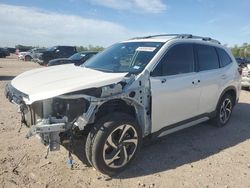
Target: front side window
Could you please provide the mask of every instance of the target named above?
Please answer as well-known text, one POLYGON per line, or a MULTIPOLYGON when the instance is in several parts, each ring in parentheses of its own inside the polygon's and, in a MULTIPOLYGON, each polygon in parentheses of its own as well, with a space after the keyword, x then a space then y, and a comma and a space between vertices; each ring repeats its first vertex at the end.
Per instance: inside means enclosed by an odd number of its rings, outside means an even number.
POLYGON ((220 48, 216 48, 219 56, 220 62, 221 67, 225 67, 226 66, 232 62, 232 60, 225 50, 220 48))
POLYGON ((191 44, 178 44, 174 46, 166 53, 153 72, 154 77, 155 76, 164 76, 182 74, 187 73, 194 72, 194 60, 193 45, 191 44))
POLYGON ((216 51, 216 49, 214 47, 206 45, 202 45, 198 44, 197 46, 196 44, 196 48, 197 56, 198 60, 199 70, 202 71, 210 70, 219 68, 219 62, 218 57, 216 51))
POLYGON ((93 57, 89 59, 86 63, 82 65, 84 67, 102 71, 107 72, 115 72, 113 73, 126 72, 136 74, 141 72, 151 60, 159 50, 164 43, 158 42, 126 42, 122 43, 119 43, 114 45, 99 53, 93 57))

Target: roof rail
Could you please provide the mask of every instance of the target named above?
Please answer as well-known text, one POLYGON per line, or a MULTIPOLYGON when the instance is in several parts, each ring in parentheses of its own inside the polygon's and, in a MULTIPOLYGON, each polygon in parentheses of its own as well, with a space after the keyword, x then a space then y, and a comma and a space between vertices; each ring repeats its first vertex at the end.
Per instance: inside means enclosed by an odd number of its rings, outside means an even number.
POLYGON ((131 38, 131 40, 134 39, 144 39, 158 37, 167 36, 171 36, 175 37, 176 35, 176 37, 182 35, 190 35, 188 34, 160 34, 156 35, 152 35, 140 37, 131 38))
POLYGON ((204 41, 207 41, 216 43, 221 44, 218 40, 213 39, 209 37, 205 37, 197 36, 190 34, 160 34, 158 35, 153 35, 141 37, 131 38, 134 39, 145 39, 157 37, 172 36, 174 40, 175 39, 177 38, 186 39, 200 39, 204 41))
POLYGON ((216 43, 221 44, 218 40, 213 39, 209 37, 193 36, 192 36, 189 38, 196 39, 200 39, 204 41, 207 41, 216 43))

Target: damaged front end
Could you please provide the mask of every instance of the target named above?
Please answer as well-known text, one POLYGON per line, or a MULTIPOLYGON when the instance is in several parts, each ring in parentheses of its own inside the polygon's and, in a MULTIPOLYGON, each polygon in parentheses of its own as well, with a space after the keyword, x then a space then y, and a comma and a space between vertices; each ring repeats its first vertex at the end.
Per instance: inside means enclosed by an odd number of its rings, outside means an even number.
MULTIPOLYGON (((118 83, 96 88, 92 88, 63 94, 55 97, 34 102, 30 104, 25 101, 29 101, 29 96, 17 90, 10 84, 6 85, 5 96, 13 103, 17 104, 22 117, 22 123, 30 128, 26 137, 28 138, 34 135, 39 135, 43 144, 48 145, 50 151, 59 150, 62 139, 62 133, 65 135, 72 135, 66 133, 72 133, 74 130, 85 131, 89 125, 95 123, 98 117, 98 114, 101 110, 102 106, 110 101, 122 101, 128 106, 127 110, 134 109, 136 119, 141 127, 144 136, 149 134, 151 130, 151 107, 150 100, 151 100, 149 76, 149 72, 145 71, 142 75, 129 75, 118 83)), ((120 105, 119 110, 124 110, 120 105)), ((109 113, 102 109, 103 113, 109 113)))
POLYGON ((11 84, 7 84, 5 90, 5 95, 8 100, 18 106, 18 110, 21 114, 21 124, 25 124, 26 126, 30 128, 25 138, 29 138, 32 136, 37 134, 40 136, 41 140, 44 145, 49 145, 49 150, 52 151, 59 150, 60 146, 60 138, 59 134, 67 131, 71 129, 74 121, 74 118, 79 116, 86 112, 87 106, 89 102, 84 99, 79 99, 75 100, 69 99, 64 100, 56 97, 49 99, 34 102, 28 106, 25 102, 25 100, 28 100, 28 95, 21 92, 14 88, 11 84))

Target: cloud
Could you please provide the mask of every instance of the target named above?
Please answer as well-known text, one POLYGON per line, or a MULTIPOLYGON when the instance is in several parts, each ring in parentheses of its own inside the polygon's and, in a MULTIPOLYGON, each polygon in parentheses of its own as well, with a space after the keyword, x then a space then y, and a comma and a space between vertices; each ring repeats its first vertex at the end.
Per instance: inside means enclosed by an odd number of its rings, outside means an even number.
POLYGON ((121 0, 93 0, 91 1, 94 5, 95 4, 103 6, 114 9, 120 10, 136 12, 143 13, 141 12, 148 13, 161 13, 165 11, 167 7, 166 4, 163 3, 162 0, 125 0, 127 1, 121 0))
POLYGON ((213 18, 211 19, 210 19, 206 22, 209 24, 214 24, 222 20, 219 18, 213 18))
POLYGON ((115 42, 129 38, 135 34, 123 26, 119 24, 107 21, 84 18, 79 16, 50 12, 39 9, 20 6, 16 6, 4 4, 0 4, 0 46, 14 46, 17 44, 46 46, 59 45, 87 45, 89 44, 107 46, 115 42))

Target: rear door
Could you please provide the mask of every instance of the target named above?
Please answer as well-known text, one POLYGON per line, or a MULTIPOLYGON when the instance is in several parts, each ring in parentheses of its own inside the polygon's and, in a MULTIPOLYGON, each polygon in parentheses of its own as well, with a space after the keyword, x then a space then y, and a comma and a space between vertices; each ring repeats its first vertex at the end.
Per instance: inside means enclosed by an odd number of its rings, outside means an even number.
POLYGON ((161 60, 157 65, 151 74, 150 80, 151 84, 152 100, 152 132, 157 131, 164 127, 186 120, 198 115, 198 106, 200 94, 199 81, 199 76, 195 70, 195 64, 194 57, 193 44, 189 43, 182 43, 180 44, 176 44, 169 49, 161 60))
POLYGON ((198 67, 200 78, 200 83, 199 83, 201 90, 201 94, 199 108, 199 113, 202 114, 209 113, 215 110, 218 101, 221 85, 221 80, 223 76, 223 69, 220 69, 219 58, 215 47, 203 44, 195 44, 195 50, 198 63, 198 67))

